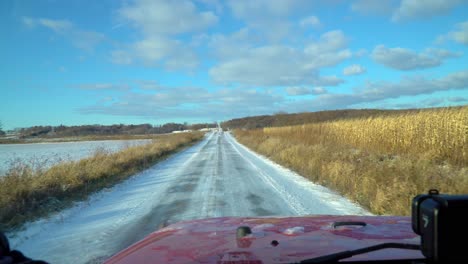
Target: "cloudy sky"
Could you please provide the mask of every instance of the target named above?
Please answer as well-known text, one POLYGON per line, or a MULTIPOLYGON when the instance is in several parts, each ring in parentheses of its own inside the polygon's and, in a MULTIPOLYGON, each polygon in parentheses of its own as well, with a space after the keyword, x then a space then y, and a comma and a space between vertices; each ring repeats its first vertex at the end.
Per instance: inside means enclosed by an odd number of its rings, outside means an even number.
POLYGON ((180 0, 28 1, 0 0, 1 55, 0 76, 0 121, 5 129, 38 125, 63 125, 128 123, 209 122, 253 115, 352 108, 379 108, 392 109, 464 105, 468 103, 468 0, 331 0, 327 1, 301 0, 180 0))

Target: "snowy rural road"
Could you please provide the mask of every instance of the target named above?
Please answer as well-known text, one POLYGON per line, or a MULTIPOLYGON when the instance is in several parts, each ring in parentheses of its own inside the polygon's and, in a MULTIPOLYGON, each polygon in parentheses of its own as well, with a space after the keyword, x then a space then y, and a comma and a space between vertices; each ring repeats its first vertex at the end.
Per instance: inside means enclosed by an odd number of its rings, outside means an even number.
POLYGON ((88 200, 49 218, 29 224, 24 230, 16 234, 11 242, 13 247, 23 251, 30 257, 41 259, 54 263, 99 263, 111 255, 137 241, 158 228, 177 221, 224 216, 280 216, 326 214, 342 215, 347 214, 358 215, 369 214, 365 210, 325 188, 311 183, 300 176, 254 153, 238 143, 229 133, 216 132, 207 135, 203 141, 177 154, 147 170, 112 188, 95 194, 88 200))

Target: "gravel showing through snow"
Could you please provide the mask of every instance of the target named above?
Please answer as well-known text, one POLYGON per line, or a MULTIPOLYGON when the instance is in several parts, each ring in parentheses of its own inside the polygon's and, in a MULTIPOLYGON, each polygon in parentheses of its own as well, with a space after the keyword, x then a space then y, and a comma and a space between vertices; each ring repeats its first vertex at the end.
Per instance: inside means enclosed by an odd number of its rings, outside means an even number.
POLYGON ((94 195, 88 200, 49 218, 28 224, 24 230, 16 234, 11 241, 13 247, 23 251, 26 255, 54 263, 98 263, 161 227, 178 221, 225 216, 287 216, 325 214, 338 215, 368 215, 369 213, 354 203, 321 186, 312 183, 293 172, 280 166, 240 145, 229 133, 216 132, 207 135, 203 141, 136 175, 124 182, 94 195))

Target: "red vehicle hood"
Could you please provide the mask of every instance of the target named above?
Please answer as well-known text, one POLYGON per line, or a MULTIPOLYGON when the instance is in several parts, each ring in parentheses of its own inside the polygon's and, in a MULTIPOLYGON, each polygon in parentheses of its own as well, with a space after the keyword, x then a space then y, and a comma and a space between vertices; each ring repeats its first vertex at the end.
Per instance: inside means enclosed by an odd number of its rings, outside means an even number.
MULTIPOLYGON (((411 218, 405 217, 373 216, 308 216, 302 217, 235 218, 231 217, 215 218, 182 222, 171 225, 150 234, 146 238, 113 256, 104 263, 226 263, 258 264, 263 263, 290 263, 343 251, 357 249, 378 244, 390 242, 420 244, 419 236, 411 230, 411 218), (240 239, 236 239, 236 229, 240 226, 250 226, 252 234, 240 239), (352 221, 365 222, 366 226, 354 225, 347 225, 334 227, 333 223, 352 221), (279 243, 275 247, 274 243, 274 239, 279 243)), ((367 260, 413 258, 424 258, 419 251, 399 249, 386 249, 353 257, 348 260, 367 260)))

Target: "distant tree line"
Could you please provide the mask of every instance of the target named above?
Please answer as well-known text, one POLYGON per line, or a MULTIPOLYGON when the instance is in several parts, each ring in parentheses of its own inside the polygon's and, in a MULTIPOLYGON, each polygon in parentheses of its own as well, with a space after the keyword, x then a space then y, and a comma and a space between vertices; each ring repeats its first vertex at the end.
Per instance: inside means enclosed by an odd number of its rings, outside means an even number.
POLYGON ((0 122, 0 136, 4 136, 6 134, 3 130, 2 122, 0 122))
POLYGON ((224 122, 221 124, 224 129, 252 129, 268 127, 272 127, 296 125, 311 123, 322 122, 344 119, 362 118, 375 117, 385 115, 390 115, 398 113, 406 112, 425 111, 420 109, 390 110, 359 109, 358 109, 350 109, 346 110, 336 110, 313 112, 294 113, 290 114, 282 112, 272 115, 266 115, 247 117, 234 119, 224 122))
POLYGON ((19 130, 19 138, 42 137, 46 138, 49 137, 66 137, 81 136, 104 135, 130 135, 153 134, 157 134, 170 133, 174 131, 189 130, 197 130, 203 128, 213 128, 217 126, 216 123, 207 123, 190 125, 186 123, 182 124, 178 123, 166 123, 168 124, 154 126, 150 124, 130 125, 119 124, 111 125, 92 125, 70 126, 66 126, 62 125, 58 126, 35 126, 27 128, 23 128, 19 130))

